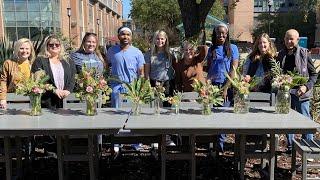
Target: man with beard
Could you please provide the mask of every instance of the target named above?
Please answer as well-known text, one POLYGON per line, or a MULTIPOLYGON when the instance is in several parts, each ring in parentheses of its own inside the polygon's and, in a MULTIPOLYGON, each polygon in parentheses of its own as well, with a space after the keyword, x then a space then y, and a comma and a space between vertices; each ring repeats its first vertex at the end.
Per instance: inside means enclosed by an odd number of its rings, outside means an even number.
MULTIPOLYGON (((144 57, 141 51, 137 48, 131 45, 132 35, 132 31, 127 27, 120 27, 118 30, 118 37, 121 44, 113 46, 107 51, 107 59, 109 64, 111 64, 111 76, 116 78, 124 82, 131 83, 135 79, 139 77, 144 77, 144 66, 145 62, 144 57)), ((120 82, 112 81, 111 84, 112 91, 111 96, 111 101, 112 107, 119 108, 120 94, 125 93, 126 91, 125 87, 120 82)))

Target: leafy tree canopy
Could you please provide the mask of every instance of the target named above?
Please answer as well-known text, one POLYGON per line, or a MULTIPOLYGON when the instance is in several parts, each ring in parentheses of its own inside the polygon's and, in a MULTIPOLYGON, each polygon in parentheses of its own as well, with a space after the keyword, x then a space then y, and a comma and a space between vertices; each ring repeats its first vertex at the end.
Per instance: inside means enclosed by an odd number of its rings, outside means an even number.
POLYGON ((130 14, 132 18, 143 30, 147 30, 148 31, 153 32, 158 29, 162 29, 165 27, 173 28, 180 23, 181 23, 181 18, 180 13, 179 6, 176 0, 132 0, 131 3, 132 8, 130 14))
POLYGON ((268 24, 270 21, 270 36, 276 38, 278 43, 282 43, 285 33, 289 29, 294 29, 298 30, 301 36, 309 37, 308 38, 309 47, 313 41, 315 34, 316 15, 315 12, 316 0, 298 0, 302 3, 298 3, 296 7, 290 11, 285 13, 278 13, 269 15, 268 13, 264 13, 260 14, 257 18, 258 24, 253 31, 253 35, 256 37, 264 32, 268 33, 268 24), (310 8, 308 11, 306 7, 310 8))
POLYGON ((225 20, 224 19, 226 15, 226 12, 222 2, 218 0, 216 1, 215 1, 210 11, 209 10, 209 14, 221 20, 225 20))

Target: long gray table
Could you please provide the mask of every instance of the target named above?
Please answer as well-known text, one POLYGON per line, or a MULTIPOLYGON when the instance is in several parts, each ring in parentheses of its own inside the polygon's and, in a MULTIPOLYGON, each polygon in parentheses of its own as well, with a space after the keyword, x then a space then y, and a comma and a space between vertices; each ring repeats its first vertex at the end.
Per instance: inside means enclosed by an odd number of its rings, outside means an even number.
MULTIPOLYGON (((61 136, 66 135, 83 135, 106 134, 112 134, 116 133, 123 128, 124 124, 127 120, 129 112, 128 110, 118 110, 110 108, 110 109, 98 109, 98 115, 94 116, 86 116, 83 112, 83 110, 74 110, 60 109, 56 111, 52 111, 44 108, 41 116, 28 116, 28 110, 16 109, 8 109, 5 115, 0 115, 0 136, 4 136, 5 159, 6 167, 6 176, 8 180, 11 179, 12 174, 11 173, 10 140, 10 136, 21 136, 44 135, 57 135, 58 144, 58 148, 57 152, 62 152, 58 150, 61 148, 61 136)), ((63 179, 63 163, 61 155, 58 154, 58 161, 59 179, 63 179)), ((89 156, 90 179, 95 179, 94 172, 93 161, 92 157, 89 156)), ((92 139, 93 138, 89 138, 89 144, 92 144, 92 139)))
MULTIPOLYGON (((182 109, 182 112, 178 115, 173 115, 165 109, 161 115, 152 115, 152 110, 148 109, 143 110, 147 113, 143 113, 139 116, 131 116, 125 126, 125 129, 134 134, 181 134, 190 136, 192 149, 195 149, 195 136, 200 135, 227 133, 231 133, 243 135, 256 134, 270 134, 271 138, 270 143, 270 154, 269 158, 270 168, 270 179, 274 179, 275 155, 275 134, 297 133, 315 133, 320 125, 308 119, 295 111, 291 110, 289 114, 276 114, 273 107, 260 107, 262 108, 250 109, 250 113, 244 114, 234 114, 232 108, 215 108, 213 114, 209 116, 201 115, 200 109, 182 109)), ((191 155, 191 179, 195 180, 195 156, 193 152, 191 155)), ((243 154, 245 149, 245 140, 244 135, 240 140, 240 154, 243 154)), ((165 160, 163 157, 162 162, 162 168, 161 173, 162 179, 165 179, 165 160)), ((244 170, 244 164, 240 162, 240 170, 244 170)), ((243 178, 243 174, 242 172, 241 178, 243 178)), ((162 152, 163 155, 166 152, 162 152)))

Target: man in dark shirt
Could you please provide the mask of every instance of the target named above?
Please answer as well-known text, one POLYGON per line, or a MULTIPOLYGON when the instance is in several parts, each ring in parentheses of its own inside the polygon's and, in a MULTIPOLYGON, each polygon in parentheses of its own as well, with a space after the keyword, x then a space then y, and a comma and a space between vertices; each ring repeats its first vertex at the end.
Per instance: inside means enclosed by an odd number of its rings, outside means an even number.
MULTIPOLYGON (((279 61, 284 73, 286 73, 289 71, 297 71, 301 75, 308 78, 307 83, 298 87, 294 88, 291 95, 291 108, 306 116, 311 119, 310 110, 310 103, 309 99, 312 95, 312 91, 314 84, 316 81, 318 76, 309 53, 307 49, 299 46, 298 44, 299 38, 299 34, 295 29, 291 29, 286 32, 284 40, 286 48, 279 52, 277 60, 279 61)), ((292 141, 294 137, 294 134, 290 134, 287 136, 288 140, 288 151, 291 152, 292 145, 292 141)), ((313 139, 313 134, 303 135, 303 138, 309 139, 313 139)))

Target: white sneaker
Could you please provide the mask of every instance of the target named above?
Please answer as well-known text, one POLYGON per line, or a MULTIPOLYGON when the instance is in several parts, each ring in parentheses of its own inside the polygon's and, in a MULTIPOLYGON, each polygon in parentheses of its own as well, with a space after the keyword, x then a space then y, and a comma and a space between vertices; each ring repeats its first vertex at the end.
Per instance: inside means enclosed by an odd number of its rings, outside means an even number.
POLYGON ((114 152, 117 153, 119 152, 120 148, 118 147, 114 147, 114 152))
POLYGON ((168 146, 176 146, 176 144, 172 141, 167 141, 166 144, 168 146))

